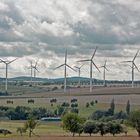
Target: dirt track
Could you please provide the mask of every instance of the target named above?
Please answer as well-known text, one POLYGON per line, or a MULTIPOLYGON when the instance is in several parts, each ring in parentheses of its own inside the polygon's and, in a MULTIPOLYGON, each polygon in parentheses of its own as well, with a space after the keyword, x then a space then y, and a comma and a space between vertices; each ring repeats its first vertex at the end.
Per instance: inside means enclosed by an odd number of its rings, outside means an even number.
POLYGON ((0 139, 1 140, 140 140, 140 138, 138 137, 111 137, 113 136, 107 137, 108 136, 100 137, 53 137, 47 136, 49 137, 40 137, 36 138, 38 137, 34 138, 21 138, 23 137, 17 138, 8 138, 10 139, 6 138, 0 139))

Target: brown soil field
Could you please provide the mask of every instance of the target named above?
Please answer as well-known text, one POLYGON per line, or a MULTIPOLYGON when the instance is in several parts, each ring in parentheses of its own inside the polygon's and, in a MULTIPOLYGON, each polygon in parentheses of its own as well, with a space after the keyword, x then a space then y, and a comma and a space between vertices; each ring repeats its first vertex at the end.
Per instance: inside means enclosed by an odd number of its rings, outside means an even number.
POLYGON ((134 136, 127 137, 129 136, 124 137, 126 136, 122 137, 117 136, 115 137, 109 136, 99 137, 101 136, 95 137, 97 136, 91 137, 83 137, 85 136, 79 137, 70 137, 62 136, 64 137, 59 136, 55 137, 56 136, 52 137, 54 136, 47 136, 45 137, 40 137, 26 138, 28 137, 24 138, 20 137, 21 138, 1 138, 0 140, 140 140, 140 138, 135 136, 134 136))
POLYGON ((81 103, 85 103, 88 101, 97 100, 101 103, 110 103, 110 102, 113 98, 115 99, 115 103, 120 104, 126 104, 127 101, 130 100, 131 104, 138 105, 140 105, 140 87, 130 88, 132 87, 94 87, 92 93, 89 93, 89 88, 85 87, 87 88, 77 88, 71 89, 64 94, 63 91, 64 90, 58 90, 50 92, 43 93, 27 94, 19 96, 1 97, 2 100, 7 100, 8 98, 17 99, 25 99, 32 98, 36 100, 36 102, 49 102, 50 98, 55 98, 59 101, 57 102, 69 101, 73 98, 77 98, 81 103))

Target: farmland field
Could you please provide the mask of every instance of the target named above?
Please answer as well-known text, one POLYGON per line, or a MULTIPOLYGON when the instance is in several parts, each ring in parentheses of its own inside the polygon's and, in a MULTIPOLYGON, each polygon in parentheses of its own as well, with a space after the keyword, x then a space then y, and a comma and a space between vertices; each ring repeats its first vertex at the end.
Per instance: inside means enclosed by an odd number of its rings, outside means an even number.
MULTIPOLYGON (((93 89, 93 93, 89 93, 89 88, 77 88, 71 89, 66 93, 64 94, 62 89, 57 90, 53 91, 47 91, 47 87, 22 87, 21 85, 21 89, 20 91, 19 87, 12 86, 8 89, 11 91, 12 95, 10 96, 1 96, 0 99, 0 106, 7 106, 11 107, 22 106, 26 106, 31 108, 42 107, 52 110, 56 109, 58 105, 60 105, 64 102, 70 102, 71 99, 75 98, 79 101, 78 102, 79 115, 84 117, 87 118, 91 115, 91 113, 97 110, 106 110, 109 108, 111 100, 114 99, 115 103, 115 112, 122 111, 120 110, 125 111, 126 104, 129 99, 130 101, 132 111, 134 109, 139 109, 140 107, 140 89, 139 87, 135 88, 117 87, 119 88, 114 87, 98 88, 100 87, 96 88, 93 89), (93 105, 95 106, 86 107, 86 103, 89 102, 94 101, 96 100, 99 102, 96 104, 93 105), (49 99, 53 99, 51 98, 56 98, 58 103, 54 103, 52 107, 49 99), (35 101, 34 104, 28 104, 28 99, 32 99, 35 101), (7 100, 12 100, 14 104, 7 104, 7 100)), ((62 123, 41 123, 35 130, 36 134, 40 137, 36 137, 30 138, 34 140, 40 139, 38 140, 46 140, 44 139, 53 140, 86 140, 90 139, 101 140, 132 140, 130 139, 137 140, 137 132, 133 130, 129 130, 128 135, 130 137, 126 137, 123 135, 122 137, 118 136, 115 137, 109 136, 100 137, 95 135, 91 137, 88 137, 88 136, 84 134, 80 137, 76 136, 75 138, 71 137, 71 134, 62 129, 61 124, 62 123)), ((0 127, 12 131, 12 135, 11 136, 7 135, 6 137, 2 135, 0 135, 1 140, 2 139, 15 140, 20 138, 22 140, 27 140, 28 138, 27 133, 22 137, 18 134, 16 132, 17 127, 22 126, 24 122, 22 121, 12 121, 4 122, 6 121, 1 121, 0 123, 0 127)))
MULTIPOLYGON (((61 123, 52 122, 46 123, 40 122, 38 126, 37 127, 34 132, 35 132, 36 136, 34 136, 30 139, 37 140, 37 139, 40 140, 40 139, 43 140, 45 139, 52 140, 50 139, 54 140, 56 138, 62 140, 81 140, 81 139, 85 140, 90 139, 88 140, 95 138, 93 139, 102 140, 121 140, 131 140, 132 137, 135 140, 135 139, 137 140, 137 134, 135 130, 131 129, 129 129, 129 131, 128 136, 125 136, 125 134, 120 135, 116 135, 116 137, 110 136, 112 135, 107 135, 103 137, 100 137, 100 135, 96 134, 97 135, 93 134, 90 138, 88 134, 82 134, 80 138, 77 134, 75 137, 72 137, 72 135, 64 130, 63 129, 61 126, 61 123)), ((3 128, 10 130, 12 133, 12 135, 8 135, 6 136, 0 135, 0 139, 7 139, 14 140, 21 139, 25 140, 28 139, 28 134, 26 133, 21 137, 16 131, 17 127, 22 127, 24 125, 24 121, 6 121, 8 122, 2 121, 4 122, 0 122, 0 126, 3 128)))

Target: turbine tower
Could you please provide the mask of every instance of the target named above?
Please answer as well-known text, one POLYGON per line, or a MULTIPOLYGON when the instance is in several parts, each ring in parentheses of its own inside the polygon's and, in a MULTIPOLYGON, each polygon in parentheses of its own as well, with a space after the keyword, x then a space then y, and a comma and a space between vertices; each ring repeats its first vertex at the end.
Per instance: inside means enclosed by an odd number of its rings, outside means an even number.
POLYGON ((31 74, 30 81, 30 85, 32 85, 32 79, 33 75, 32 77, 33 73, 33 67, 32 63, 34 62, 30 61, 30 67, 27 68, 30 69, 31 69, 31 74))
POLYGON ((132 89, 134 86, 134 69, 136 68, 138 71, 139 73, 139 70, 136 64, 135 65, 135 60, 138 55, 139 51, 140 50, 138 50, 135 55, 132 61, 122 61, 125 63, 132 63, 132 67, 131 65, 132 71, 132 89))
POLYGON ((5 80, 5 91, 7 94, 8 88, 8 83, 7 85, 8 81, 8 65, 12 63, 13 62, 19 58, 17 58, 12 60, 11 61, 7 60, 0 59, 1 62, 5 64, 6 68, 5 67, 6 72, 5 75, 6 73, 5 80))
POLYGON ((81 84, 80 77, 81 79, 80 75, 81 77, 81 69, 84 65, 84 64, 79 67, 77 66, 74 67, 78 69, 78 73, 79 79, 78 85, 80 88, 81 84))
POLYGON ((38 68, 37 70, 38 61, 40 60, 38 60, 36 61, 34 66, 32 65, 33 70, 34 68, 34 80, 36 77, 36 71, 39 72, 38 68))
POLYGON ((100 71, 98 67, 97 67, 93 60, 94 57, 97 49, 97 47, 96 47, 94 52, 91 58, 92 59, 81 60, 77 62, 82 62, 89 61, 90 63, 90 92, 92 92, 92 72, 93 64, 100 73, 100 71))
POLYGON ((32 67, 34 70, 34 85, 37 85, 35 84, 36 82, 35 83, 36 78, 36 71, 39 72, 38 68, 37 70, 38 61, 39 61, 38 59, 35 63, 35 65, 32 65, 32 67))
POLYGON ((107 61, 105 61, 104 65, 99 68, 103 68, 104 70, 103 76, 104 82, 104 88, 106 85, 106 70, 109 71, 106 67, 106 65, 107 61))
POLYGON ((63 66, 64 66, 64 93, 66 93, 66 89, 67 81, 66 82, 67 76, 67 67, 73 70, 74 71, 75 71, 72 67, 67 64, 67 49, 65 52, 65 60, 64 64, 62 64, 54 69, 55 70, 63 66))

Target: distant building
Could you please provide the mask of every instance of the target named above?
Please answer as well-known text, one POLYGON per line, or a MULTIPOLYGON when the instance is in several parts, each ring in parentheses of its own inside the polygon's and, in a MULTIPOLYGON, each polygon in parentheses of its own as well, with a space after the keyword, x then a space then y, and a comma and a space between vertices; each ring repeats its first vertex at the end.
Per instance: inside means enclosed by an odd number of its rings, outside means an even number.
POLYGON ((39 120, 49 122, 54 122, 61 121, 61 118, 59 117, 44 117, 39 120))

